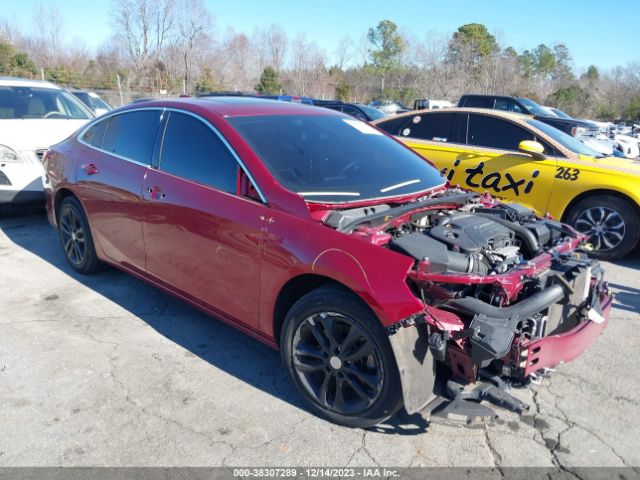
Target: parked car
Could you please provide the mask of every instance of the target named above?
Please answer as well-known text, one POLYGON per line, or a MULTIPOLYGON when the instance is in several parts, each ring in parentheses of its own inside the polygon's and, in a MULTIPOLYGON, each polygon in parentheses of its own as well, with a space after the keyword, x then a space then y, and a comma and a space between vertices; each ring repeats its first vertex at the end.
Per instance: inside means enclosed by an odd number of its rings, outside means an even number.
POLYGON ((266 95, 250 92, 239 92, 217 91, 198 95, 200 97, 242 97, 257 98, 269 100, 274 100, 312 105, 314 101, 311 97, 292 95, 266 95))
POLYGON ((382 118, 386 116, 384 112, 376 108, 365 105, 354 103, 350 103, 334 100, 314 100, 313 103, 315 106, 319 106, 327 108, 347 114, 364 121, 370 122, 382 118))
POLYGON ((97 116, 101 115, 110 111, 113 110, 113 107, 103 99, 95 92, 76 89, 70 89, 69 91, 75 96, 79 99, 97 116))
POLYGON ((454 106, 451 102, 444 100, 420 99, 414 100, 413 110, 421 110, 428 109, 426 110, 438 109, 451 108, 454 106))
POLYGON ((473 108, 483 108, 494 109, 532 115, 535 119, 548 124, 564 132, 581 140, 586 139, 592 139, 596 137, 598 133, 598 127, 591 122, 551 115, 535 102, 529 98, 497 95, 474 95, 463 95, 458 102, 458 107, 473 108))
POLYGON ((398 101, 386 100, 377 100, 368 104, 368 106, 376 108, 380 110, 384 113, 388 115, 393 115, 410 111, 411 109, 402 103, 398 101))
MULTIPOLYGON (((579 253, 584 237, 568 227, 533 215, 532 211, 514 204, 502 204, 473 193, 447 189, 441 173, 401 143, 364 122, 334 111, 291 103, 232 98, 155 101, 123 107, 98 119, 48 151, 45 162, 51 182, 47 188, 48 220, 58 229, 62 248, 71 267, 82 273, 96 272, 103 261, 143 279, 238 328, 280 351, 291 381, 315 413, 342 425, 368 427, 387 419, 404 404, 410 414, 418 411, 433 399, 436 370, 441 380, 456 379, 455 385, 472 383, 493 372, 525 384, 537 371, 577 357, 605 328, 611 300, 598 263, 579 253)), ((496 397, 518 412, 523 405, 502 389, 496 397)))
POLYGON ((462 108, 438 112, 428 111, 416 112, 375 122, 379 128, 397 137, 441 169, 452 183, 481 192, 487 191, 491 194, 510 201, 516 201, 534 209, 540 215, 549 214, 588 235, 594 248, 592 255, 604 259, 620 258, 635 248, 640 237, 640 164, 623 158, 605 157, 574 138, 537 119, 520 114, 484 109, 471 110, 462 108))
POLYGON ((78 99, 52 83, 14 78, 0 78, 0 204, 37 202, 43 200, 43 176, 42 157, 49 146, 62 140, 86 123, 93 115, 78 99))

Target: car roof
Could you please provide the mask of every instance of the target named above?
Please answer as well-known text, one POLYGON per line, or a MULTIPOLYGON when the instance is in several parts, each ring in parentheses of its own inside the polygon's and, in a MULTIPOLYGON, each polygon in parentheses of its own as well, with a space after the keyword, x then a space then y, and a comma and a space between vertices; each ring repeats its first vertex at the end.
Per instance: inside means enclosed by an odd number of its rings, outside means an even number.
POLYGON ((0 77, 0 86, 28 87, 48 88, 49 89, 62 90, 62 88, 50 82, 43 82, 43 81, 27 79, 15 77, 0 77))
POLYGON ((249 97, 233 96, 228 97, 217 96, 213 97, 179 98, 157 100, 136 103, 136 107, 154 106, 181 107, 187 108, 193 106, 203 108, 220 116, 225 117, 271 115, 333 115, 340 116, 344 114, 325 108, 299 103, 249 97))
POLYGON ((380 123, 394 119, 417 114, 429 114, 460 113, 467 113, 472 112, 492 116, 521 121, 532 118, 534 116, 515 112, 494 109, 467 107, 454 107, 452 108, 434 110, 430 109, 417 110, 413 110, 390 117, 385 117, 374 122, 375 123, 380 123))
POLYGON ((518 97, 506 95, 488 94, 467 94, 460 96, 463 97, 480 97, 499 98, 512 99, 527 98, 525 97, 518 97))
POLYGON ((422 115, 441 115, 449 113, 472 113, 505 119, 522 126, 532 131, 543 138, 555 148, 568 158, 577 158, 577 154, 568 149, 552 138, 544 132, 538 129, 535 125, 531 125, 527 120, 533 120, 535 116, 500 110, 483 108, 472 108, 457 107, 437 110, 423 109, 425 110, 416 110, 396 115, 392 117, 386 117, 370 122, 374 125, 376 125, 399 118, 412 116, 417 114, 422 115))

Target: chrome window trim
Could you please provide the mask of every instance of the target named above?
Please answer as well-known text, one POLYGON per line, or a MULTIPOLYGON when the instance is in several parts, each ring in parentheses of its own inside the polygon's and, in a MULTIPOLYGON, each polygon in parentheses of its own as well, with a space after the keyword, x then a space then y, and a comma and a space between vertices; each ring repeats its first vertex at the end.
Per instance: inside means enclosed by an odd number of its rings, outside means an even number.
MULTIPOLYGON (((162 111, 160 118, 161 122, 163 120, 164 112, 168 111, 190 115, 203 123, 215 133, 232 155, 244 173, 250 180, 263 203, 269 205, 258 184, 244 163, 224 136, 206 119, 195 113, 185 110, 173 107, 142 107, 123 111, 111 112, 103 115, 97 118, 86 126, 77 134, 76 139, 78 142, 87 147, 100 152, 144 167, 153 168, 152 163, 144 163, 94 146, 86 142, 82 138, 87 130, 100 122, 105 121, 114 116, 131 112, 144 111, 162 111)), ((164 131, 163 133, 163 142, 164 140, 164 131)), ((240 197, 240 195, 231 194, 240 197)))

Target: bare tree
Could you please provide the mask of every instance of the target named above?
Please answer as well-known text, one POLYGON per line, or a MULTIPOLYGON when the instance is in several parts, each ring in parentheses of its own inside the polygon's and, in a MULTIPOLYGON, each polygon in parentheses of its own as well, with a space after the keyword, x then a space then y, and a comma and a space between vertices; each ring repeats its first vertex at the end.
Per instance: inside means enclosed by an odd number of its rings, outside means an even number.
POLYGON ((206 51, 210 45, 211 41, 212 15, 204 5, 202 0, 180 0, 179 7, 178 23, 179 37, 178 47, 180 51, 183 63, 183 81, 187 89, 190 89, 194 65, 194 57, 206 51))
POLYGON ((266 66, 272 66, 277 72, 281 71, 284 65, 289 40, 284 30, 280 25, 273 24, 263 30, 257 30, 254 34, 254 42, 260 63, 260 70, 266 66))
POLYGON ((335 51, 335 64, 338 69, 342 71, 352 58, 354 51, 354 47, 353 40, 348 36, 343 36, 339 41, 335 51))
POLYGON ((113 0, 111 16, 115 37, 122 47, 137 74, 142 77, 143 82, 149 82, 153 77, 157 78, 157 71, 162 60, 163 51, 165 44, 172 40, 175 34, 175 0, 113 0), (152 76, 152 69, 156 71, 152 76))

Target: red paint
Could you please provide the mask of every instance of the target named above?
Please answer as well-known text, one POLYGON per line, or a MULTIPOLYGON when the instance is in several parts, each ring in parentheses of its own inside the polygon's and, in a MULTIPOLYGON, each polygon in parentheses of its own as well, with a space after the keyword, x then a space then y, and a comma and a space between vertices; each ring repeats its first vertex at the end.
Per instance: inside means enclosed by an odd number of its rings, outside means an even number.
MULTIPOLYGON (((273 177, 254 152, 226 120, 231 115, 342 115, 329 109, 313 108, 289 102, 233 102, 189 98, 179 100, 146 102, 125 107, 120 111, 150 107, 179 109, 201 116, 221 133, 245 165, 269 203, 264 205, 246 175, 239 175, 235 194, 226 193, 84 146, 74 136, 55 146, 46 154, 45 163, 50 184, 45 187, 48 215, 52 224, 56 226, 55 203, 69 191, 78 198, 88 215, 98 256, 104 261, 128 272, 235 326, 272 346, 277 346, 275 309, 278 297, 287 283, 303 275, 318 275, 347 286, 368 305, 385 327, 423 312, 428 323, 437 330, 459 331, 466 326, 456 314, 425 306, 408 287, 407 278, 420 282, 493 283, 502 287, 508 299, 513 300, 522 287, 522 276, 534 276, 550 266, 552 255, 542 254, 514 272, 487 277, 430 273, 426 263, 413 271, 413 259, 381 247, 391 240, 390 235, 381 231, 384 226, 359 228, 349 236, 320 223, 334 204, 307 204, 299 195, 284 189, 273 177)), ((540 340, 545 352, 538 361, 545 365, 578 355, 604 326, 591 323, 561 336, 540 340)), ((466 340, 457 340, 449 358, 460 365, 466 379, 477 373, 466 353, 466 340)), ((409 196, 349 203, 349 207, 409 201, 431 192, 422 192, 409 196)), ((575 240, 556 247, 556 254, 572 250, 580 241, 575 240)), ((488 206, 496 202, 486 196, 482 202, 488 206)))

